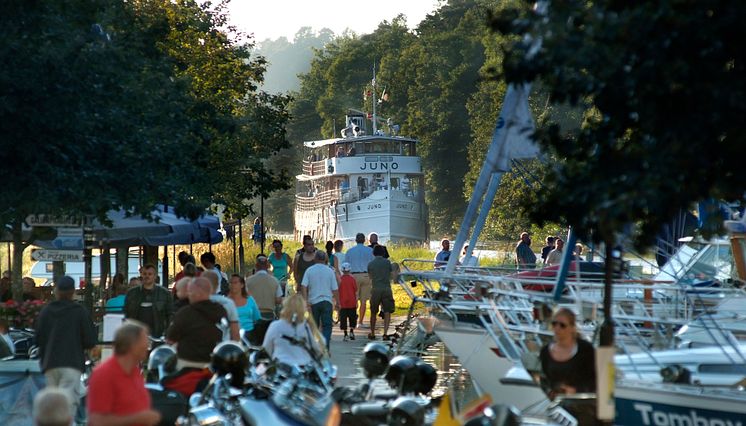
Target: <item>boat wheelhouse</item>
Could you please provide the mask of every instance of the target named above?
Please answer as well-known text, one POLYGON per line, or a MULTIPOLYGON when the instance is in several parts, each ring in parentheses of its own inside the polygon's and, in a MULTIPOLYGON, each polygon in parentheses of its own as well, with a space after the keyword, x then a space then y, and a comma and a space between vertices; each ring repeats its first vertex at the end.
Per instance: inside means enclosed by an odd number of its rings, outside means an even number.
POLYGON ((354 241, 356 233, 378 233, 380 242, 422 242, 428 239, 428 213, 424 198, 424 180, 420 158, 417 154, 415 139, 398 136, 398 126, 388 123, 389 134, 375 128, 369 136, 366 131, 366 115, 351 109, 346 116, 346 125, 340 138, 304 142, 303 174, 296 176, 297 184, 295 215, 295 238, 299 240, 305 235, 310 235, 316 240, 333 240, 354 241))

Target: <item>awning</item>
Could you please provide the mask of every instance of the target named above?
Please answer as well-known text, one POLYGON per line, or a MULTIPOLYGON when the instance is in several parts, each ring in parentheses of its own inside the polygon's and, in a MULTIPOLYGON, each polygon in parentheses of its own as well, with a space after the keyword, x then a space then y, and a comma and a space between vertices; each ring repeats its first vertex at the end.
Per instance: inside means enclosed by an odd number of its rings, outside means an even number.
MULTIPOLYGON (((150 219, 137 216, 127 217, 127 213, 123 210, 112 210, 106 213, 111 225, 109 226, 97 220, 93 223, 93 232, 96 245, 107 244, 112 247, 124 247, 144 245, 152 246, 175 245, 199 243, 208 243, 215 244, 223 241, 223 235, 219 230, 221 226, 218 218, 207 214, 194 221, 177 217, 174 213, 164 212, 165 208, 161 207, 151 212, 150 219)), ((71 239, 67 238, 65 247, 59 247, 57 240, 37 240, 29 242, 43 248, 57 249, 82 250, 82 239, 79 245, 69 245, 71 239)), ((25 240, 31 237, 30 228, 25 226, 23 234, 25 240)), ((2 234, 3 239, 12 240, 10 233, 6 230, 2 234)))

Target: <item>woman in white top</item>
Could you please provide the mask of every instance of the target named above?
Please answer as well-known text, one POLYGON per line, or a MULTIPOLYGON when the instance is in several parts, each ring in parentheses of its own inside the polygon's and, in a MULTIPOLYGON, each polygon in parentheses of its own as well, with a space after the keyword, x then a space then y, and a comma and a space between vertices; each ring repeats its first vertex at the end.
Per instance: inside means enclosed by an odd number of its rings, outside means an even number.
POLYGON ((323 346, 319 344, 319 333, 310 317, 306 320, 306 303, 302 296, 296 293, 284 300, 279 319, 271 323, 265 335, 263 346, 271 358, 281 363, 292 365, 306 365, 313 362, 309 350, 322 354, 323 346), (301 342, 303 344, 295 344, 301 342))

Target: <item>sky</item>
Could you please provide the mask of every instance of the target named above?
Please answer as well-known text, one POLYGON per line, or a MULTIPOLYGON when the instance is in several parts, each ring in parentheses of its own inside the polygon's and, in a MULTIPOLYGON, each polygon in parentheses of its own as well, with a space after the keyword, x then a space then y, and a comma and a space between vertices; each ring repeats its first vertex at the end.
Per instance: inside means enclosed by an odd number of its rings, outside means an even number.
POLYGON ((428 14, 437 8, 439 0, 377 0, 369 2, 354 2, 339 0, 233 0, 229 3, 230 23, 245 33, 253 33, 255 41, 259 42, 268 38, 275 39, 284 36, 291 41, 299 28, 309 25, 315 32, 325 27, 330 29, 336 34, 341 34, 347 27, 359 34, 371 33, 382 20, 390 21, 400 13, 406 15, 408 27, 413 28, 428 14))

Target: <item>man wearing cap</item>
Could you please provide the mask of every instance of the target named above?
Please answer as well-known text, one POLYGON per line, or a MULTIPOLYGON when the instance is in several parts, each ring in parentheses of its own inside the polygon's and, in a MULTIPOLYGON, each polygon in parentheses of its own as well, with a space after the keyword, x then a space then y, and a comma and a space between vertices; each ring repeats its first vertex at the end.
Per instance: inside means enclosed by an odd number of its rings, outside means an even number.
POLYGON ((344 262, 341 267, 342 271, 339 287, 339 305, 340 303, 339 316, 340 327, 344 334, 344 340, 350 339, 355 341, 355 336, 354 331, 357 325, 357 285, 355 280, 351 273, 351 268, 349 262, 344 262), (350 331, 348 336, 347 325, 349 321, 350 331))
POLYGON ((368 264, 374 260, 373 249, 364 245, 365 241, 365 235, 359 232, 356 236, 356 245, 349 249, 345 255, 345 261, 350 264, 352 274, 356 281, 358 289, 358 298, 360 302, 358 320, 361 326, 363 325, 368 301, 370 299, 372 284, 368 274, 368 264))
POLYGON ((82 393, 80 379, 85 363, 85 351, 94 347, 97 342, 97 338, 94 326, 89 314, 82 306, 73 301, 75 282, 70 276, 64 276, 55 281, 55 290, 56 300, 44 307, 37 318, 35 327, 36 341, 39 347, 39 352, 41 369, 45 376, 48 386, 55 386, 66 389, 72 397, 71 404, 71 413, 75 413, 82 393))
POLYGON ((255 273, 246 280, 246 288, 248 292, 255 300, 264 319, 274 319, 274 314, 276 306, 282 302, 282 289, 277 279, 268 273, 269 261, 267 257, 262 254, 257 256, 255 266, 255 273))

